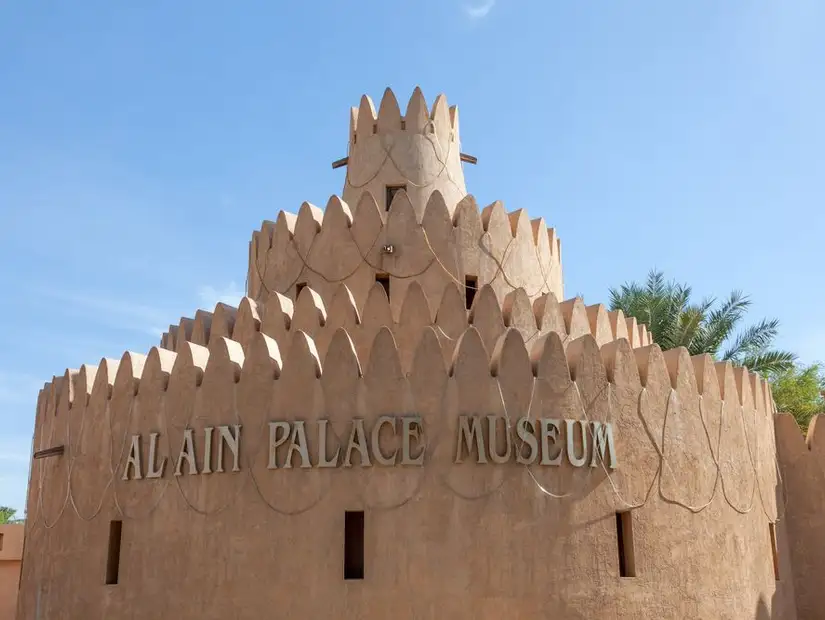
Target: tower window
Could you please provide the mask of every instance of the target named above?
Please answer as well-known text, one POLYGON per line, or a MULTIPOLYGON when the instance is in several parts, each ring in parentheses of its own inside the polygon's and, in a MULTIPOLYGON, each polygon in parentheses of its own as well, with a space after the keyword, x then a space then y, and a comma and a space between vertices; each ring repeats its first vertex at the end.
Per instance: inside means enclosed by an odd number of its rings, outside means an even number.
POLYGON ((0 551, 2 551, 3 547, 3 533, 0 533, 0 551))
POLYGON ((471 309, 478 287, 478 280, 477 276, 465 276, 465 305, 467 310, 471 309))
POLYGON ((632 511, 616 512, 616 525, 619 560, 619 572, 621 577, 635 577, 636 573, 634 547, 633 534, 632 511))
POLYGON ((385 211, 389 211, 394 197, 398 191, 402 190, 406 191, 406 185, 386 185, 385 204, 385 211))
POLYGON ((390 276, 387 274, 376 274, 375 281, 381 285, 384 289, 389 301, 390 295, 390 276))
POLYGON ((300 282, 296 284, 296 293, 295 295, 296 301, 303 289, 307 286, 307 282, 300 282))
POLYGON ((110 521, 108 548, 105 584, 110 585, 118 583, 121 545, 122 527, 122 520, 110 521))
POLYGON ((774 576, 777 582, 780 578, 779 569, 778 552, 776 538, 775 523, 769 523, 769 531, 773 566, 774 576))
POLYGON ((364 511, 345 511, 345 518, 344 564, 344 580, 364 580, 364 511))

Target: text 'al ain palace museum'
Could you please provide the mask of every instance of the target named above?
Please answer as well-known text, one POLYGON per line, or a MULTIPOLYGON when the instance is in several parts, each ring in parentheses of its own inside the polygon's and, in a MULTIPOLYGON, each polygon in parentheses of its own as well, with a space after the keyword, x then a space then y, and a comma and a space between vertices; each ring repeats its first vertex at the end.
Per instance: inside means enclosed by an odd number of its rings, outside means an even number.
MULTIPOLYGON (((347 156, 332 165, 346 173, 343 196, 330 198, 324 210, 306 202, 294 213, 283 211, 251 235, 246 298, 180 319, 153 349, 68 370, 45 386, 38 398, 17 619, 390 619, 824 619, 825 610, 825 423, 814 424, 806 441, 791 416, 776 414, 769 387, 757 374, 678 349, 663 353, 637 321, 564 295, 560 242, 555 230, 523 209, 508 212, 500 201, 481 208, 465 188, 462 165, 476 160, 460 150, 458 111, 441 95, 429 106, 416 88, 403 115, 392 91, 386 90, 377 112, 368 96, 351 113, 347 156)), ((593 260, 608 261, 617 248, 594 249, 593 260)))

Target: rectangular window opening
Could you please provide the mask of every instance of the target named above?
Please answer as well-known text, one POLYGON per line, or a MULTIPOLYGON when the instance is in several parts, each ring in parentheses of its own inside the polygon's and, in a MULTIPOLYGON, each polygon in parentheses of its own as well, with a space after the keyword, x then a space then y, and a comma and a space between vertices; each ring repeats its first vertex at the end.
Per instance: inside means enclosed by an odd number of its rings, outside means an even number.
POLYGON ((402 190, 406 191, 406 185, 386 185, 385 204, 385 211, 389 211, 394 197, 398 191, 402 190))
POLYGON ((345 518, 344 566, 344 580, 364 580, 364 511, 345 511, 345 518))
POLYGON ((3 547, 3 533, 0 533, 0 551, 2 551, 3 547))
POLYGON ((390 295, 390 276, 387 274, 376 274, 375 281, 381 285, 384 289, 389 301, 390 295))
POLYGON ((632 511, 616 512, 616 524, 618 548, 619 560, 619 572, 621 577, 635 577, 636 573, 634 547, 632 515, 632 511))
POLYGON ((776 581, 780 580, 778 553, 776 538, 775 523, 769 523, 769 529, 773 566, 774 576, 776 581))
POLYGON ((303 289, 307 286, 307 282, 300 282, 296 284, 296 293, 295 295, 296 301, 303 289))
POLYGON ((478 280, 477 276, 465 276, 465 305, 467 310, 471 309, 478 287, 478 280))
POLYGON ((110 521, 108 549, 106 572, 106 585, 118 584, 121 545, 122 525, 122 521, 118 520, 110 521))

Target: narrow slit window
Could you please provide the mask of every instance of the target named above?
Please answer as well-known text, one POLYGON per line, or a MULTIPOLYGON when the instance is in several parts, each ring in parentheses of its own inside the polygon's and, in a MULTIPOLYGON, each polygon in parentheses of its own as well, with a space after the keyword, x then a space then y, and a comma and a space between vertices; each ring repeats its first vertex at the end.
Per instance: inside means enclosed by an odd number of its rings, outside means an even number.
POLYGON ((390 295, 390 276, 387 274, 377 274, 375 278, 376 282, 381 285, 384 289, 389 301, 390 295))
POLYGON ((344 566, 344 580, 364 580, 364 511, 346 511, 345 516, 344 566))
POLYGON ((778 553, 776 538, 775 523, 769 523, 769 530, 771 549, 773 566, 774 576, 776 581, 780 580, 778 553))
POLYGON ((116 520, 110 522, 106 574, 106 585, 118 584, 121 546, 122 526, 122 521, 116 520))
POLYGON ((296 296, 295 294, 296 300, 297 300, 299 296, 303 289, 307 286, 307 282, 300 282, 296 284, 296 296))
POLYGON ((406 185, 386 185, 385 204, 385 211, 389 211, 391 207, 392 202, 395 196, 398 191, 402 190, 406 191, 406 185))
POLYGON ((478 280, 477 276, 465 276, 465 301, 466 309, 471 310, 478 287, 478 280))
POLYGON ((0 551, 2 551, 3 547, 3 533, 0 533, 0 551))
POLYGON ((616 512, 616 527, 618 547, 619 563, 619 572, 621 577, 635 577, 636 573, 634 547, 633 532, 632 511, 616 512))

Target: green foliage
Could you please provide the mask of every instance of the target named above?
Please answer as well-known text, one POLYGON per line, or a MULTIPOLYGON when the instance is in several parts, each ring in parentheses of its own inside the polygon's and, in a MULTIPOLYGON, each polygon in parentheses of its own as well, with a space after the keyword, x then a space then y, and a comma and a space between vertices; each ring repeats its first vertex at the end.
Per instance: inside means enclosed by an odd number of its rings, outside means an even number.
POLYGON ((656 343, 664 350, 680 347, 685 347, 691 355, 710 354, 715 360, 728 361, 764 375, 786 371, 792 367, 797 357, 789 352, 772 349, 771 346, 778 332, 779 321, 765 319, 736 333, 752 301, 740 291, 734 291, 718 305, 716 298, 705 298, 697 303, 691 300, 692 288, 686 285, 666 281, 662 272, 652 270, 644 283, 631 282, 622 285, 617 289, 610 288, 610 310, 622 310, 625 315, 647 325, 656 343))
POLYGON ((16 522, 15 517, 16 513, 16 509, 4 506, 0 506, 0 524, 14 523, 16 522))
POLYGON ((825 400, 822 395, 825 390, 825 373, 820 363, 815 363, 808 366, 795 366, 782 372, 776 373, 770 379, 773 396, 778 412, 792 414, 805 433, 812 417, 819 413, 825 413, 825 400))

